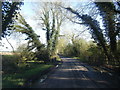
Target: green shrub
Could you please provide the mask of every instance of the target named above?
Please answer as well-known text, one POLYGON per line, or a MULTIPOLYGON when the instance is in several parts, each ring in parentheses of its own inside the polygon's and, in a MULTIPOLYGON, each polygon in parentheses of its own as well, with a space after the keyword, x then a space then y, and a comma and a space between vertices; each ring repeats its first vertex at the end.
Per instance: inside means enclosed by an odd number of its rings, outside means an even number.
POLYGON ((3 55, 2 58, 2 69, 4 73, 11 73, 16 71, 17 69, 17 61, 18 59, 16 55, 3 55))
POLYGON ((26 70, 26 67, 23 68, 21 72, 12 74, 4 74, 2 78, 3 78, 2 82, 3 88, 17 88, 19 86, 23 86, 25 84, 26 80, 30 78, 35 75, 36 75, 41 72, 53 66, 53 65, 38 64, 32 63, 30 66, 30 68, 26 70))

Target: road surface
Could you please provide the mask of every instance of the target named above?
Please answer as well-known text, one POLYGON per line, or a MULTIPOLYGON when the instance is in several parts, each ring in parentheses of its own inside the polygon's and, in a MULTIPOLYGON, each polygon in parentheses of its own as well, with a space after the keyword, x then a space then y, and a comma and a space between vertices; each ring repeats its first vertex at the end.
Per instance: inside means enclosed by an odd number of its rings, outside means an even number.
POLYGON ((33 84, 31 88, 117 88, 119 87, 118 83, 119 82, 115 80, 117 79, 112 79, 114 78, 110 75, 106 73, 102 73, 94 70, 94 69, 87 65, 83 63, 76 59, 68 58, 62 58, 63 62, 63 64, 59 66, 57 65, 55 70, 51 71, 51 73, 43 78, 43 79, 38 80, 37 82, 33 84))

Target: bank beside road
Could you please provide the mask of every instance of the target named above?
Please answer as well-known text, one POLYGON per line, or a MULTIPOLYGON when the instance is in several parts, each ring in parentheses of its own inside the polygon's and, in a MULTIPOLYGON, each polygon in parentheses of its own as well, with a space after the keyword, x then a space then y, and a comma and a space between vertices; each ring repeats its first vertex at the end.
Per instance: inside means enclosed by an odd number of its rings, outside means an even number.
POLYGON ((49 65, 46 64, 32 64, 32 67, 34 65, 34 67, 29 69, 24 68, 24 70, 23 71, 19 73, 9 74, 3 74, 2 77, 2 88, 21 88, 28 87, 39 78, 44 74, 46 74, 46 72, 47 72, 53 67, 55 66, 53 65, 47 64, 49 65))

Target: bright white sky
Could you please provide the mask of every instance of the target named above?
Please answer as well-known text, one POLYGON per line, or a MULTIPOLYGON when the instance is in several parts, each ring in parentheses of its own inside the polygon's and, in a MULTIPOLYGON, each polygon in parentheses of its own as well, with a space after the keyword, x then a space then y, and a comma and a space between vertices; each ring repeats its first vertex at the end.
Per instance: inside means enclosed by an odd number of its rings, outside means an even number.
MULTIPOLYGON (((34 7, 33 3, 35 2, 25 2, 23 6, 21 8, 21 13, 25 18, 28 23, 29 25, 30 23, 30 25, 36 33, 36 34, 40 35, 40 41, 43 43, 47 42, 46 41, 45 36, 46 38, 45 34, 45 30, 44 32, 40 27, 38 28, 36 21, 34 17, 35 15, 33 7, 34 7)), ((81 31, 79 30, 85 30, 85 26, 81 25, 74 24, 70 22, 66 22, 61 28, 61 32, 59 33, 64 34, 70 34, 75 33, 77 32, 73 30, 81 31)), ((8 36, 9 40, 14 47, 15 49, 21 44, 27 42, 24 40, 26 36, 21 34, 18 35, 20 36, 17 36, 13 35, 9 37, 8 36)), ((1 47, 0 50, 3 51, 12 51, 12 49, 6 40, 7 39, 3 39, 2 42, 3 44, 4 42, 4 47, 1 47)), ((80 37, 86 39, 87 41, 91 40, 90 38, 91 36, 88 32, 88 31, 85 32, 80 35, 80 37)), ((73 7, 77 5, 77 2, 70 2, 70 3, 72 6, 73 7)))

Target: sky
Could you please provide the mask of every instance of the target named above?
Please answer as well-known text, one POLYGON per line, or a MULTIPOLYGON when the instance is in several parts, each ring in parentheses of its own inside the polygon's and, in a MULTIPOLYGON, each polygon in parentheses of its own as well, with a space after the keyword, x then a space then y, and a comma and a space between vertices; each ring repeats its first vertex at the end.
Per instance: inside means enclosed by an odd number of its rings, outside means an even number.
MULTIPOLYGON (((44 31, 39 27, 38 26, 37 22, 36 24, 35 16, 34 7, 33 3, 35 2, 25 1, 23 7, 22 5, 20 13, 24 16, 24 17, 28 24, 30 24, 30 25, 33 29, 37 35, 40 35, 40 40, 42 43, 46 43, 45 35, 45 31, 44 31)), ((80 31, 78 30, 84 30, 86 29, 85 26, 81 25, 73 24, 72 22, 68 21, 66 23, 62 25, 60 34, 69 34, 76 33, 80 33, 80 31)), ((15 34, 17 35, 13 35, 9 37, 8 36, 9 42, 13 45, 15 49, 20 45, 23 43, 27 43, 26 42, 24 39, 27 37, 25 35, 19 34, 15 34)), ((5 38, 3 39, 2 40, 3 45, 4 43, 4 47, 0 48, 1 51, 12 51, 12 49, 10 45, 8 43, 5 38)), ((81 36, 79 37, 86 39, 87 41, 91 40, 91 36, 88 31, 87 29, 86 32, 79 35, 81 36)), ((75 7, 76 6, 78 2, 71 2, 69 3, 73 6, 71 7, 75 7)))

